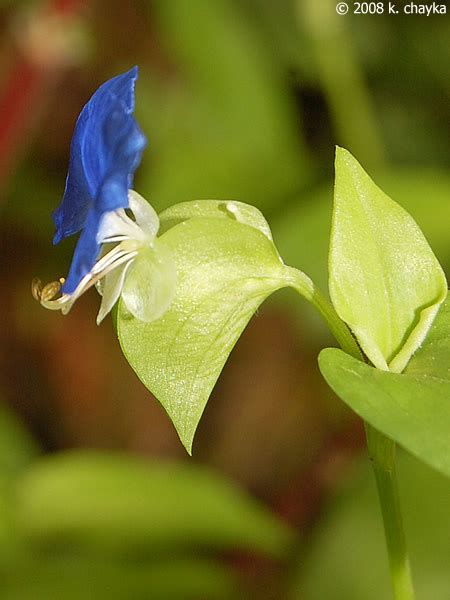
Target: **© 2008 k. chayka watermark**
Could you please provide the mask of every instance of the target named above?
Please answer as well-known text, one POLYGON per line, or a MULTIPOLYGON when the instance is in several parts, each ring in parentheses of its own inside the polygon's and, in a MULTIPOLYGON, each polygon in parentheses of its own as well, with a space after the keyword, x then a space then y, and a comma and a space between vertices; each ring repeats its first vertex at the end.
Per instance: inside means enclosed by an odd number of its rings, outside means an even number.
POLYGON ((435 2, 427 3, 414 1, 408 2, 396 2, 390 1, 388 2, 338 2, 336 6, 336 11, 338 15, 345 15, 348 13, 354 14, 369 15, 385 14, 398 15, 402 14, 409 15, 420 15, 428 17, 434 15, 447 15, 447 8, 446 4, 435 2))

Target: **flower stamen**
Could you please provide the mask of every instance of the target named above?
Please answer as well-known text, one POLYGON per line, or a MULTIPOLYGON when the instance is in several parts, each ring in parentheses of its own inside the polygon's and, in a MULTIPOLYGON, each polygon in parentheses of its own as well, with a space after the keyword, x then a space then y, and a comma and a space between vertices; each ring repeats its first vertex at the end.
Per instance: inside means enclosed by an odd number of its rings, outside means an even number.
POLYGON ((43 286, 42 282, 39 278, 35 277, 32 281, 31 288, 33 297, 40 302, 45 302, 53 300, 60 290, 66 279, 61 278, 57 281, 51 282, 43 286))
POLYGON ((138 249, 135 244, 128 240, 116 246, 96 262, 90 272, 84 276, 74 291, 71 294, 63 293, 60 297, 56 298, 65 280, 61 278, 57 281, 49 283, 44 286, 39 278, 34 278, 32 282, 32 293, 34 298, 40 302, 43 307, 52 310, 61 310, 63 314, 67 314, 76 300, 86 291, 119 266, 134 259, 138 253, 138 249))

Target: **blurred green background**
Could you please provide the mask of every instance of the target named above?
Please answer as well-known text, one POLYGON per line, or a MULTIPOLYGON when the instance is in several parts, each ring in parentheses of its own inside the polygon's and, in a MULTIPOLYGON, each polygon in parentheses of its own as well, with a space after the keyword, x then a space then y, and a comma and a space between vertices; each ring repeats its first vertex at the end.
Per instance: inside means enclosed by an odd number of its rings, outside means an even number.
MULTIPOLYGON (((164 411, 134 376, 120 352, 110 321, 95 327, 98 299, 94 291, 81 299, 68 317, 44 311, 30 296, 30 280, 37 274, 47 282, 67 273, 73 241, 53 249, 51 214, 63 193, 71 134, 80 109, 101 82, 138 63, 137 117, 150 142, 134 185, 158 210, 177 202, 205 198, 236 199, 259 206, 268 219, 284 261, 305 270, 324 290, 327 284, 326 263, 331 210, 334 144, 344 145, 358 158, 380 186, 414 215, 450 274, 449 80, 448 76, 450 23, 448 16, 336 15, 333 0, 55 0, 47 2, 3 1, 0 6, 0 217, 2 342, 0 352, 0 599, 241 599, 367 600, 390 597, 381 523, 360 424, 327 389, 315 366, 318 349, 333 342, 310 309, 286 291, 269 300, 244 333, 220 378, 201 423, 191 459, 186 456, 164 411)), ((402 453, 398 469, 418 600, 450 597, 450 485, 438 475, 402 453)))

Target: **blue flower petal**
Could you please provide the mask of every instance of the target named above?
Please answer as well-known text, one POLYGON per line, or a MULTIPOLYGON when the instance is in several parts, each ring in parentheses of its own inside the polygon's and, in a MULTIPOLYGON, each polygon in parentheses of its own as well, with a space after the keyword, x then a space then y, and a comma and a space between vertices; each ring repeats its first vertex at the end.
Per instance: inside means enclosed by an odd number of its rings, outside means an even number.
POLYGON ((110 80, 100 86, 83 109, 78 119, 72 141, 69 168, 64 195, 61 203, 52 215, 56 228, 54 240, 55 244, 68 236, 83 230, 75 250, 73 261, 63 291, 67 293, 73 292, 81 279, 92 268, 98 255, 99 247, 96 237, 101 218, 105 212, 128 206, 128 189, 132 186, 133 174, 140 162, 142 152, 146 144, 146 139, 132 115, 134 107, 134 87, 138 73, 137 66, 129 71, 110 80))
POLYGON ((100 249, 100 246, 97 241, 97 233, 103 214, 93 209, 89 213, 84 227, 76 246, 69 272, 61 291, 69 294, 74 292, 82 278, 91 270, 94 265, 100 249))

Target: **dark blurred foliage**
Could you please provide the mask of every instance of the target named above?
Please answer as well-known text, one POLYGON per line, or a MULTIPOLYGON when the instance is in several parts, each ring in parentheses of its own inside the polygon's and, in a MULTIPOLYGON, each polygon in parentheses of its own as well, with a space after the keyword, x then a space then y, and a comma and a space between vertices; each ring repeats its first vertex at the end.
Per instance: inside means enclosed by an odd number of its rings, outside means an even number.
MULTIPOLYGON (((341 566, 364 552, 379 564, 384 551, 362 534, 378 517, 371 488, 370 510, 350 508, 366 506, 366 483, 356 481, 317 530, 337 487, 348 478, 364 442, 361 425, 333 396, 320 377, 315 361, 318 349, 333 342, 311 310, 287 292, 272 298, 252 321, 232 355, 207 407, 194 447, 194 458, 187 458, 164 411, 137 380, 121 354, 111 323, 94 326, 98 300, 94 292, 80 300, 68 317, 44 311, 32 298, 28 287, 34 274, 50 281, 67 272, 73 241, 53 249, 50 214, 62 195, 73 126, 81 107, 100 83, 136 63, 141 67, 137 91, 137 117, 150 141, 135 186, 158 210, 174 203, 199 198, 236 199, 259 206, 269 220, 284 261, 303 269, 326 290, 326 258, 331 206, 334 144, 342 144, 354 153, 381 187, 415 216, 445 267, 450 273, 450 178, 448 46, 450 27, 447 17, 336 16, 332 0, 110 0, 56 0, 49 2, 3 2, 0 11, 0 151, 2 348, 0 352, 0 391, 6 412, 0 430, 2 485, 0 539, 0 569, 10 573, 0 598, 160 598, 285 597, 290 584, 304 598, 350 598, 352 570, 344 575, 341 566), (331 589, 318 586, 324 572, 341 572, 340 584, 331 589), (195 496, 199 464, 209 467, 211 481, 195 496), (296 543, 274 515, 293 525, 299 535, 296 543), (68 449, 89 448, 91 452, 64 456, 68 449), (221 476, 235 483, 222 491, 221 476), (266 513, 248 494, 266 504, 266 513), (228 493, 237 495, 228 510, 228 493), (299 573, 296 563, 309 565, 299 573), (56 455, 37 459, 37 453, 56 455)), ((433 541, 415 547, 423 597, 437 597, 449 582, 441 563, 428 557, 433 541)), ((441 506, 446 488, 434 474, 408 462, 403 503, 420 502, 421 486, 409 493, 409 480, 436 480, 436 505, 441 506)), ((409 523, 413 539, 423 520, 433 517, 434 505, 424 502, 421 511, 413 512, 409 523)), ((373 580, 360 569, 358 583, 363 591, 373 580)), ((449 518, 442 510, 441 533, 448 540, 449 518)))

